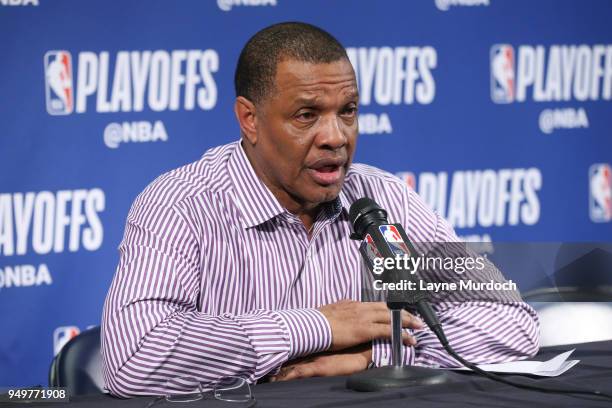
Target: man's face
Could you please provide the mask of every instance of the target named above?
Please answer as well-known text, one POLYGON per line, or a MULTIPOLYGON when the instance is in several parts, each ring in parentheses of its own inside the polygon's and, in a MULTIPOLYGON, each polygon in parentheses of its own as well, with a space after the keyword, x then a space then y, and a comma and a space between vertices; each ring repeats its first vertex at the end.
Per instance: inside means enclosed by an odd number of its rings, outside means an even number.
POLYGON ((332 63, 314 64, 285 59, 278 63, 274 88, 257 109, 257 141, 253 148, 260 176, 284 206, 307 209, 336 198, 340 191, 354 152, 358 132, 357 117, 358 93, 354 73, 349 61, 344 59, 332 63))

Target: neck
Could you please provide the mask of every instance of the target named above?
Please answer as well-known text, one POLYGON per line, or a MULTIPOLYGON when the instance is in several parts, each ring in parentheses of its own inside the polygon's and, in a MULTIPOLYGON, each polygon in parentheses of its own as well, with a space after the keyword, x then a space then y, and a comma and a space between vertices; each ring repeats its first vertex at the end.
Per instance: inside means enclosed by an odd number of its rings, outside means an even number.
POLYGON ((307 233, 309 240, 312 236, 313 227, 316 215, 313 216, 309 214, 308 215, 304 214, 305 215, 298 215, 298 216, 302 222, 307 233))

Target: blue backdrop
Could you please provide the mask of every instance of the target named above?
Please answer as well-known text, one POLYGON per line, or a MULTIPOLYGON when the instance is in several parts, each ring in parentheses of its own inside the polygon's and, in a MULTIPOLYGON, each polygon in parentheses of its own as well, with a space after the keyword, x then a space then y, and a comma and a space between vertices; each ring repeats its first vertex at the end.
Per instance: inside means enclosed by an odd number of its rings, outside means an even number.
POLYGON ((0 0, 0 261, 0 386, 45 384, 49 361, 60 346, 82 329, 99 324, 102 305, 119 257, 117 251, 129 206, 138 193, 159 174, 200 157, 207 148, 239 138, 233 114, 233 72, 240 49, 252 34, 271 23, 289 20, 309 21, 331 32, 346 45, 357 74, 361 94, 360 135, 355 161, 372 164, 394 173, 412 185, 468 239, 488 241, 609 241, 612 236, 612 133, 612 24, 612 2, 593 0, 508 0, 330 1, 250 0, 136 1, 0 0))

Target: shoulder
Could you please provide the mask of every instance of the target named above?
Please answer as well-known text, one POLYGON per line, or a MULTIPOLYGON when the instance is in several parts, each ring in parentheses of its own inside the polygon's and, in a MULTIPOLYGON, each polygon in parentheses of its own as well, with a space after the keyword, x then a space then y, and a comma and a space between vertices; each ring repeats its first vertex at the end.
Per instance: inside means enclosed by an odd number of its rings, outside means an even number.
POLYGON ((399 178, 388 172, 370 165, 359 163, 353 163, 348 171, 345 182, 349 186, 356 188, 362 187, 363 188, 367 188, 367 186, 372 186, 384 184, 388 187, 402 190, 408 186, 399 179, 399 178))
POLYGON ((169 171, 159 176, 148 185, 139 195, 134 202, 134 206, 146 203, 153 203, 167 207, 172 207, 188 200, 210 195, 228 189, 230 185, 230 180, 227 170, 227 163, 236 148, 237 142, 208 149, 199 160, 169 171))
POLYGON ((356 163, 351 165, 346 177, 343 191, 350 203, 362 197, 368 197, 373 199, 382 207, 388 210, 385 205, 393 207, 404 205, 403 201, 414 192, 409 186, 397 177, 390 173, 376 167, 364 164, 356 163))
POLYGON ((416 192, 413 188, 396 176, 384 170, 369 165, 354 163, 347 174, 343 191, 347 199, 351 203, 362 197, 372 198, 381 207, 387 211, 389 222, 394 223, 400 223, 408 230, 410 235, 418 240, 429 241, 434 238, 440 217, 434 212, 416 192))

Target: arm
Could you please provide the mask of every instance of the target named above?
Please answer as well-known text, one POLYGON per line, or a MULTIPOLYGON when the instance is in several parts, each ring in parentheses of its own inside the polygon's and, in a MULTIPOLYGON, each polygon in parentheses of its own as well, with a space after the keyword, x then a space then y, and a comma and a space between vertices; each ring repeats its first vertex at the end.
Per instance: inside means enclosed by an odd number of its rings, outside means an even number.
MULTIPOLYGON (((530 306, 524 303, 465 302, 460 304, 450 304, 436 305, 439 310, 438 315, 441 321, 450 344, 458 354, 467 360, 476 364, 505 362, 523 359, 534 356, 539 348, 539 327, 537 315, 530 306)), ((411 364, 429 366, 451 367, 462 366, 443 349, 435 335, 428 329, 414 333, 417 340, 417 346, 409 356, 411 364)))
MULTIPOLYGON (((529 358, 536 354, 539 348, 539 321, 536 312, 528 305, 521 301, 469 301, 467 302, 444 302, 434 305, 439 316, 450 344, 458 354, 473 363, 495 363, 529 358)), ((459 364, 443 350, 434 334, 427 329, 414 334, 418 343, 412 362, 419 365, 459 366, 459 364)), ((437 214, 436 242, 452 242, 458 240, 453 230, 444 219, 437 214)), ((520 299, 519 293, 513 293, 516 299, 520 299)))
POLYGON ((181 376, 193 377, 206 384, 225 376, 241 376, 253 382, 290 359, 306 354, 326 350, 331 345, 331 333, 326 319, 319 311, 312 309, 277 311, 258 310, 239 316, 226 314, 215 316, 200 311, 198 307, 201 281, 200 253, 203 249, 187 219, 175 208, 143 201, 141 196, 129 213, 124 239, 120 247, 120 262, 106 301, 102 322, 102 347, 106 387, 116 396, 128 396, 166 393, 168 380, 181 376))
MULTIPOLYGON (((531 307, 521 302, 506 304, 487 302, 442 303, 434 306, 450 344, 456 352, 467 360, 476 364, 504 362, 528 358, 538 353, 539 326, 537 316, 531 307)), ((404 346, 404 364, 409 365, 448 367, 461 366, 443 348, 429 327, 421 330, 411 331, 417 342, 415 347, 404 346)), ((388 365, 391 360, 391 349, 390 342, 386 340, 374 340, 372 359, 377 366, 388 365)))
MULTIPOLYGON (((539 348, 539 322, 536 312, 528 305, 521 301, 519 293, 512 293, 509 297, 520 301, 509 301, 487 302, 483 301, 439 302, 433 304, 450 343, 457 353, 469 361, 476 363, 494 363, 528 358, 536 354, 539 348)), ((443 348, 436 337, 429 328, 412 332, 418 342, 415 347, 404 346, 404 364, 448 367, 460 365, 443 348)), ((432 235, 422 238, 423 242, 428 241, 441 243, 446 242, 455 242, 459 240, 450 225, 440 215, 432 213, 414 191, 409 191, 407 200, 413 213, 418 213, 422 220, 431 226, 432 235)), ((372 358, 377 366, 390 364, 391 359, 391 346, 388 340, 381 339, 373 341, 372 358)), ((416 227, 408 234, 412 236, 421 236, 416 227)))

